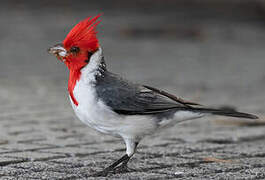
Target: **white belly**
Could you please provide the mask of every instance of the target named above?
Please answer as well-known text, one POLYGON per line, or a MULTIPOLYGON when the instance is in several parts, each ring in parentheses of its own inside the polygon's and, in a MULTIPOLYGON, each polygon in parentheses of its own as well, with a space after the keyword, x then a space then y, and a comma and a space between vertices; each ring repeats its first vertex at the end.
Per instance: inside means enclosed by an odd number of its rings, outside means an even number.
POLYGON ((77 82, 75 87, 74 90, 74 95, 78 103, 78 106, 75 105, 70 96, 70 100, 75 113, 80 120, 84 123, 93 128, 103 133, 108 133, 112 134, 113 132, 113 128, 115 125, 116 121, 111 123, 107 122, 110 120, 116 118, 116 115, 109 110, 100 100, 96 98, 95 90, 91 85, 87 85, 81 82, 77 82))

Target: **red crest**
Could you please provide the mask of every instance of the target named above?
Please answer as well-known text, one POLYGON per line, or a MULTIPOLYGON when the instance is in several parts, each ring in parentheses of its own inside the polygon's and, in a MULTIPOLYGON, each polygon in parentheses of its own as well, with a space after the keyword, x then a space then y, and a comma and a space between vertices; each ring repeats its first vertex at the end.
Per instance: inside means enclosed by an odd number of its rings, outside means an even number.
POLYGON ((89 51, 95 51, 98 49, 99 45, 98 39, 97 39, 96 35, 97 33, 95 29, 96 29, 96 26, 101 22, 96 20, 101 16, 100 14, 92 18, 90 17, 80 22, 72 28, 72 29, 68 34, 64 40, 63 42, 64 48, 68 49, 74 46, 76 46, 82 49, 85 49, 89 51))

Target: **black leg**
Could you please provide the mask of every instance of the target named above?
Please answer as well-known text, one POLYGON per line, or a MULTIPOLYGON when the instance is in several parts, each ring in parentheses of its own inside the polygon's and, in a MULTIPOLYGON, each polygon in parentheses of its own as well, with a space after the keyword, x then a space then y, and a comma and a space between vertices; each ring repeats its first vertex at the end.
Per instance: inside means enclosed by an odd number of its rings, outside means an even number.
POLYGON ((127 165, 128 160, 129 162, 130 157, 126 154, 112 164, 106 168, 104 170, 93 175, 91 176, 106 176, 110 171, 114 170, 114 168, 118 166, 120 163, 125 162, 126 162, 127 165))
MULTIPOLYGON (((133 171, 133 169, 128 168, 128 166, 127 165, 131 157, 129 157, 129 158, 123 161, 121 165, 115 167, 114 170, 116 172, 122 173, 127 172, 133 171)), ((136 149, 139 143, 140 142, 136 142, 135 145, 135 149, 136 149)))
POLYGON ((126 153, 124 156, 123 156, 112 164, 103 170, 104 171, 110 171, 114 169, 116 167, 121 163, 126 162, 128 162, 130 158, 126 153))
MULTIPOLYGON (((126 154, 112 164, 106 168, 104 170, 93 175, 91 176, 107 176, 107 174, 111 171, 124 172, 128 172, 128 169, 127 164, 129 161, 131 157, 130 157, 126 154), (118 165, 121 164, 120 166, 118 165)), ((139 143, 137 141, 134 145, 134 150, 136 149, 139 143)))
POLYGON ((130 156, 129 158, 123 161, 121 165, 115 167, 113 170, 115 173, 123 173, 131 171, 130 170, 127 165, 130 159, 130 156))

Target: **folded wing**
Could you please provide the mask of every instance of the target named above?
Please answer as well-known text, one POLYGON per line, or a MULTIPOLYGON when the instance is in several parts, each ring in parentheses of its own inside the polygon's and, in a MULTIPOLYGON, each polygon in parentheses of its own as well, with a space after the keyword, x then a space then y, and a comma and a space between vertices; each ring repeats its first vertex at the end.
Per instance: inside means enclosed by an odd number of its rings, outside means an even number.
POLYGON ((110 107, 114 111, 120 114, 131 115, 135 115, 154 114, 166 112, 173 109, 177 110, 188 109, 192 109, 194 105, 199 105, 196 103, 185 101, 170 94, 160 90, 147 86, 143 86, 131 83, 127 81, 122 79, 116 75, 109 72, 105 73, 104 78, 98 78, 96 86, 98 96, 104 101, 106 105, 110 107))

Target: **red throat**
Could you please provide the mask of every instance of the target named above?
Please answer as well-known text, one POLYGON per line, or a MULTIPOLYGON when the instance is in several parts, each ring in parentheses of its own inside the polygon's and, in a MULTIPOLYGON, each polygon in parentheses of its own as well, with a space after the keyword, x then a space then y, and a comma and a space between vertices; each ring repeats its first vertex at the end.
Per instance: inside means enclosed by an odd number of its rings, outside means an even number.
POLYGON ((75 89, 76 82, 80 79, 81 73, 80 71, 72 71, 70 70, 69 78, 68 83, 68 90, 71 98, 73 102, 76 106, 78 106, 78 102, 75 97, 73 93, 74 87, 75 89))
POLYGON ((63 47, 67 50, 68 54, 64 59, 66 61, 64 61, 70 72, 69 77, 68 86, 68 90, 71 98, 73 102, 76 106, 78 106, 78 102, 74 96, 73 92, 76 84, 80 79, 81 75, 81 69, 88 63, 87 60, 90 60, 90 56, 93 52, 97 51, 99 47, 99 43, 98 40, 96 36, 97 32, 95 31, 96 26, 101 22, 96 20, 101 16, 97 14, 97 16, 91 19, 90 17, 80 22, 72 28, 72 29, 68 34, 63 42, 63 47), (78 48, 78 52, 72 53, 71 50, 72 47, 78 48))

